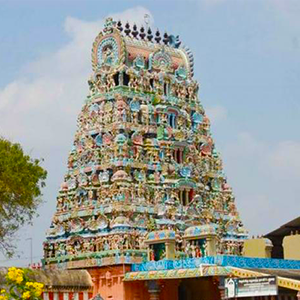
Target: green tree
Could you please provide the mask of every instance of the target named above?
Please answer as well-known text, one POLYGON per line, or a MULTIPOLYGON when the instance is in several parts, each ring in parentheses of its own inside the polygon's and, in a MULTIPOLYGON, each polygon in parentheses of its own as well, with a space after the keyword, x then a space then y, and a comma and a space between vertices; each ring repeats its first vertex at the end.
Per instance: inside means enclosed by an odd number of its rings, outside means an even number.
POLYGON ((31 222, 32 218, 36 215, 37 206, 41 203, 41 188, 45 186, 45 180, 48 173, 40 166, 41 160, 33 159, 29 156, 25 154, 20 144, 14 143, 0 137, 0 251, 9 256, 13 256, 15 247, 14 242, 15 232, 22 226, 31 222))

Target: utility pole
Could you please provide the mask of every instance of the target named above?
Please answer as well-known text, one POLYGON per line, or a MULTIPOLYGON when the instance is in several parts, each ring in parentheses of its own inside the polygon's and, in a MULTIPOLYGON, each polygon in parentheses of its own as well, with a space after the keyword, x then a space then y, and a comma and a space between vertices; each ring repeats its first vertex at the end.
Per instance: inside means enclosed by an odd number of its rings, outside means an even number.
POLYGON ((26 241, 29 240, 30 240, 30 264, 32 267, 33 261, 33 250, 32 245, 33 239, 31 238, 27 238, 26 241))

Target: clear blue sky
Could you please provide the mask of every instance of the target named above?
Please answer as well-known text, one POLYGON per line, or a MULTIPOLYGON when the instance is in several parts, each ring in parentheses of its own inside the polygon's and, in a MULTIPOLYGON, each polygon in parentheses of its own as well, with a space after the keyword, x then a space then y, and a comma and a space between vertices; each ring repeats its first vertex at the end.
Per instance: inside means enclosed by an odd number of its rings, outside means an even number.
MULTIPOLYGON (((29 243, 26 238, 33 237, 34 253, 37 261, 42 254, 42 242, 55 208, 57 191, 65 173, 68 152, 71 148, 77 117, 88 91, 87 80, 91 72, 90 51, 93 39, 102 27, 103 18, 111 15, 133 22, 141 23, 145 13, 151 14, 152 28, 179 35, 184 43, 192 49, 195 59, 195 75, 200 83, 200 98, 212 121, 212 131, 216 145, 222 156, 228 180, 234 190, 238 209, 250 234, 264 234, 285 222, 299 215, 300 173, 300 83, 300 0, 251 0, 113 1, 54 1, 0 1, 0 135, 21 143, 32 156, 45 158, 44 166, 49 170, 47 187, 44 191, 44 203, 39 210, 40 217, 34 221, 34 226, 24 228, 19 234, 18 251, 22 259, 8 262, 12 264, 26 265, 29 261, 29 243)), ((0 265, 6 263, 0 259, 0 265)))

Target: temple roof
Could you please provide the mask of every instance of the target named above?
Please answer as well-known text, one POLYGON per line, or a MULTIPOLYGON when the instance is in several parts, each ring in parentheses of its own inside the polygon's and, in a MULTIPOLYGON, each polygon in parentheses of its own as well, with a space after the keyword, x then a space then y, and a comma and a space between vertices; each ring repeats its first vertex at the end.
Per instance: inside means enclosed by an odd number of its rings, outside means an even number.
POLYGON ((279 237, 283 238, 284 236, 289 235, 294 231, 300 231, 300 217, 298 217, 290 221, 285 224, 284 224, 277 229, 265 235, 265 237, 271 239, 274 237, 279 237))
POLYGON ((111 55, 111 59, 110 64, 117 65, 124 63, 130 66, 134 61, 137 68, 141 67, 142 69, 144 64, 148 64, 153 69, 162 67, 154 64, 158 61, 163 61, 165 69, 171 72, 177 71, 182 72, 181 76, 185 77, 188 75, 193 76, 194 61, 192 53, 188 47, 182 45, 178 36, 168 35, 166 32, 162 37, 157 29, 154 40, 150 26, 147 30, 146 34, 143 25, 139 30, 134 24, 132 29, 128 22, 124 29, 120 21, 117 24, 113 19, 109 18, 106 21, 104 30, 99 33, 94 42, 92 50, 92 60, 93 70, 97 72, 99 67, 107 57, 107 55, 111 55), (179 69, 183 66, 188 74, 183 74, 186 72, 179 69), (111 47, 107 53, 106 50, 108 46, 111 47))
POLYGON ((252 269, 250 270, 255 271, 263 273, 274 276, 279 276, 291 279, 300 280, 300 270, 288 269, 266 269, 263 268, 259 269, 252 269))
POLYGON ((203 235, 214 234, 216 234, 216 229, 214 225, 210 224, 204 224, 206 225, 193 226, 186 229, 185 232, 184 236, 187 237, 195 237, 203 235))
MULTIPOLYGON (((44 270, 39 269, 35 270, 31 270, 28 274, 29 278, 35 281, 44 283, 46 289, 62 289, 66 287, 71 287, 76 289, 87 290, 92 288, 93 284, 91 278, 89 274, 86 270, 44 270)), ((2 286, 5 282, 5 276, 7 272, 8 268, 0 268, 0 283, 2 286)))

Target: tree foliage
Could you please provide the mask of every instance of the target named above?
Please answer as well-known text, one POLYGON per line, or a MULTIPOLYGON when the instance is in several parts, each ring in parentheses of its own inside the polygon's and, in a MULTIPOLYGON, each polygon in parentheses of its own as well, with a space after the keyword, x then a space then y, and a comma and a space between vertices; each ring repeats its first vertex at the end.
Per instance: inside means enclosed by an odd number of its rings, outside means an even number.
POLYGON ((6 139, 0 138, 0 250, 7 255, 10 256, 14 253, 14 245, 13 243, 14 235, 19 228, 25 224, 29 223, 36 214, 37 207, 41 202, 41 190, 45 185, 45 180, 48 173, 40 166, 41 160, 33 159, 29 156, 25 154, 20 144, 12 143, 6 139))

